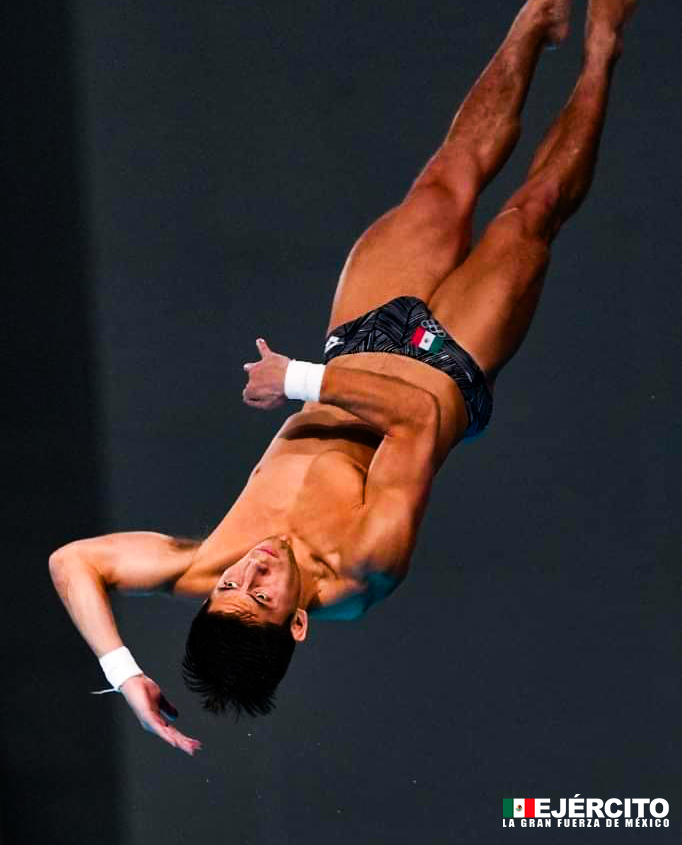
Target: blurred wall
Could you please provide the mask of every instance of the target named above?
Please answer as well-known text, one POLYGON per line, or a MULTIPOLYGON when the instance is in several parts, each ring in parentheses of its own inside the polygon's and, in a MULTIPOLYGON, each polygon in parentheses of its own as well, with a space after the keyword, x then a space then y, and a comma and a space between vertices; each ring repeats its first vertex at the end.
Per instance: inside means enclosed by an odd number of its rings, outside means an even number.
POLYGON ((73 33, 68 5, 58 2, 42 8, 24 6, 16 20, 5 19, 3 110, 3 344, 2 454, 3 458, 3 582, 0 594, 3 628, 1 655, 3 671, 0 718, 0 838, 8 845, 96 842, 106 845, 122 843, 120 795, 121 758, 116 749, 113 702, 88 696, 87 676, 93 657, 69 621, 55 594, 48 572, 48 555, 66 540, 100 533, 107 528, 105 482, 101 470, 103 428, 93 340, 94 280, 89 269, 89 218, 83 207, 82 133, 79 128, 80 101, 74 87, 73 33))

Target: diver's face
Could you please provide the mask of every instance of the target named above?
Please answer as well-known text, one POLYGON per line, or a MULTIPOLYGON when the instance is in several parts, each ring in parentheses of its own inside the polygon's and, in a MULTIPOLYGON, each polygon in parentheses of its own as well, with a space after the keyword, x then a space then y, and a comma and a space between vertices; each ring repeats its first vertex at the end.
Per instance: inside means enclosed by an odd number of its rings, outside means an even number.
POLYGON ((282 537, 270 537, 257 544, 238 561, 223 572, 209 597, 211 612, 234 612, 262 623, 270 622, 281 624, 297 609, 300 592, 300 574, 290 547, 286 539, 282 537))

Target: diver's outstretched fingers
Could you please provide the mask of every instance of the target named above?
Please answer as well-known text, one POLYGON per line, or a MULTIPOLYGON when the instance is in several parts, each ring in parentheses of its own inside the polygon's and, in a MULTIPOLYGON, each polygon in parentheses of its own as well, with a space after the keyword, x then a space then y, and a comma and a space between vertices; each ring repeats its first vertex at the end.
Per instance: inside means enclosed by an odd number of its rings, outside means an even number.
POLYGON ((120 690, 144 730, 155 734, 165 741, 193 756, 196 750, 201 748, 201 742, 185 736, 168 723, 161 710, 177 714, 177 709, 166 699, 157 683, 147 676, 143 675, 137 675, 129 678, 120 686, 120 690))
POLYGON ((159 731, 159 736, 168 742, 193 757, 197 750, 202 750, 202 743, 198 740, 190 738, 181 733, 172 726, 168 725, 159 731))

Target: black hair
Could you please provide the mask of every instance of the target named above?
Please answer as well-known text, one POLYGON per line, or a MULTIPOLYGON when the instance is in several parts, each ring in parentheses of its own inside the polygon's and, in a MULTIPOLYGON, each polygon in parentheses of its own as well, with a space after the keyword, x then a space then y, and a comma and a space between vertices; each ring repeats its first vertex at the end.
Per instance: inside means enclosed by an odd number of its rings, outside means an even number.
POLYGON ((182 664, 182 674, 185 685, 193 692, 199 693, 202 698, 202 707, 216 716, 230 708, 238 719, 244 712, 251 716, 266 715, 274 709, 275 690, 287 671, 296 645, 290 626, 294 613, 282 624, 256 622, 233 613, 209 612, 210 601, 206 601, 192 622, 186 643, 186 649, 182 664))

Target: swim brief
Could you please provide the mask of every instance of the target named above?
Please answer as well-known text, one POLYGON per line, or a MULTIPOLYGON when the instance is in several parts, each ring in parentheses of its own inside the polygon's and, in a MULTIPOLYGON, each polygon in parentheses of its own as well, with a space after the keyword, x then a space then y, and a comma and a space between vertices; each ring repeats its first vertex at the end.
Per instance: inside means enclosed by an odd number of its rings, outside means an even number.
POLYGON ((483 432, 490 419, 492 411, 492 398, 483 373, 470 354, 459 345, 433 316, 426 304, 419 297, 399 296, 362 316, 336 327, 327 337, 324 349, 324 364, 341 355, 364 352, 384 352, 400 354, 419 360, 449 375, 456 383, 465 401, 469 422, 463 438, 472 437, 483 432))

